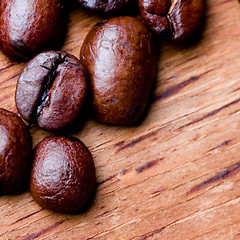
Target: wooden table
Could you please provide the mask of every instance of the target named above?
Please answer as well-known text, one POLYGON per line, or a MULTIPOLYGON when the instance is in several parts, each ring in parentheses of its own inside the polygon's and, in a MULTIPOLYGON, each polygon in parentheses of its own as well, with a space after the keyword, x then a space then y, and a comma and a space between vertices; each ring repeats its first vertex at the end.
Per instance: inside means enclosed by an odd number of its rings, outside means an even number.
MULTIPOLYGON (((0 239, 107 239, 111 240, 136 239, 146 240, 155 239, 194 239, 198 240, 203 239, 240 239, 240 5, 237 0, 206 0, 206 21, 199 40, 190 45, 176 45, 160 42, 158 72, 155 89, 152 96, 148 111, 142 122, 137 126, 128 127, 112 126, 101 124, 90 118, 85 123, 82 129, 73 134, 81 139, 91 150, 96 166, 98 187, 91 207, 83 213, 72 215, 57 214, 43 209, 34 202, 29 192, 18 195, 0 197, 0 239)), ((70 14, 69 28, 66 40, 62 49, 78 57, 80 48, 85 36, 89 30, 101 17, 85 10, 77 9, 70 14)), ((0 106, 17 113, 14 98, 16 83, 25 63, 13 63, 0 53, 0 106)), ((30 125, 34 145, 50 133, 30 125)))

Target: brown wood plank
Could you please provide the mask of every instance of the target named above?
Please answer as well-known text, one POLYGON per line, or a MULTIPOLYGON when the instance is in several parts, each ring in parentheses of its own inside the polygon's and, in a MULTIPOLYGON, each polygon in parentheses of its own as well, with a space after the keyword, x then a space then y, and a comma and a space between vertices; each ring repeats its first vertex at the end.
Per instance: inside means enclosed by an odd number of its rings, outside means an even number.
MULTIPOLYGON (((59 214, 43 209, 34 202, 29 192, 15 196, 0 196, 0 239, 107 239, 111 240, 192 239, 197 240, 218 239, 240 239, 240 86, 240 5, 237 0, 206 0, 206 22, 200 40, 190 45, 176 45, 163 42, 159 42, 158 74, 147 112, 142 122, 136 126, 127 127, 102 125, 89 117, 82 128, 72 134, 82 140, 91 149, 96 166, 98 187, 92 206, 85 212, 73 215, 67 214, 59 214)), ((87 33, 94 24, 103 18, 82 8, 71 11, 67 36, 62 49, 78 57, 81 45, 87 33)), ((14 98, 17 79, 26 63, 13 63, 0 53, 0 106, 17 113, 14 98)), ((34 146, 49 133, 29 124, 34 146)))

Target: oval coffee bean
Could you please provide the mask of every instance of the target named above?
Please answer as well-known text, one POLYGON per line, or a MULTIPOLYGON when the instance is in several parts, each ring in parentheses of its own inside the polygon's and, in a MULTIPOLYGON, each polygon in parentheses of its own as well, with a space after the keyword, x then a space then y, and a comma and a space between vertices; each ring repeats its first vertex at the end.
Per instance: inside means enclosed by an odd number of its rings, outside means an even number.
POLYGON ((49 1, 45 0, 1 0, 0 5, 0 49, 10 58, 15 60, 24 59, 28 59, 40 52, 50 49, 55 49, 61 42, 65 31, 66 23, 65 9, 62 4, 63 1, 59 0, 53 0, 49 1))
POLYGON ((145 22, 154 33, 158 35, 167 40, 178 41, 182 41, 186 39, 192 35, 198 28, 200 24, 203 15, 204 5, 204 0, 158 0, 160 1, 152 0, 139 0, 139 5, 140 13, 145 22))
POLYGON ((108 123, 128 125, 133 123, 138 119, 145 109, 156 72, 157 61, 156 56, 156 51, 152 37, 150 32, 143 23, 136 18, 123 16, 113 18, 101 23, 97 23, 90 31, 87 35, 81 48, 80 57, 83 63, 89 72, 91 87, 91 91, 94 110, 97 119, 102 122, 108 123))
POLYGON ((133 0, 111 0, 105 1, 107 0, 97 0, 93 1, 91 0, 78 0, 78 1, 83 7, 94 10, 99 11, 105 13, 115 13, 125 8, 133 2, 133 0))
POLYGON ((69 125, 69 124, 73 122, 81 110, 85 100, 87 92, 87 79, 84 68, 78 59, 72 55, 58 51, 48 51, 39 54, 30 61, 29 62, 24 69, 18 80, 15 99, 18 110, 21 116, 27 121, 31 123, 35 123, 45 130, 58 130, 69 125))
POLYGON ((70 138, 59 136, 51 136, 44 139, 36 146, 35 150, 34 159, 30 181, 30 191, 35 201, 41 206, 56 212, 68 213, 75 212, 83 208, 87 204, 94 189, 96 181, 95 172, 95 168, 92 156, 87 147, 78 139, 72 137, 70 138))
POLYGON ((0 108, 0 194, 10 194, 24 190, 28 187, 28 183, 29 179, 31 166, 32 162, 32 141, 31 136, 25 124, 20 117, 15 114, 4 109, 0 108))

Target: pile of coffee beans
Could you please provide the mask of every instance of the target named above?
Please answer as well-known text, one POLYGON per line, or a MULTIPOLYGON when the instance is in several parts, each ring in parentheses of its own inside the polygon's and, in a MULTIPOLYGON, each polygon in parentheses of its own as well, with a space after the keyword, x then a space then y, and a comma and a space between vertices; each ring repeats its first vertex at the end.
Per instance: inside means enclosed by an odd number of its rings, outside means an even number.
MULTIPOLYGON (((157 70, 157 46, 156 35, 165 40, 176 42, 187 40, 198 28, 203 15, 204 5, 204 0, 146 0, 139 0, 140 16, 119 16, 124 10, 137 5, 133 0, 95 0, 78 0, 80 5, 98 12, 112 15, 107 20, 97 23, 88 33, 81 48, 79 59, 68 53, 59 50, 64 40, 64 34, 67 29, 67 2, 59 0, 1 0, 0 5, 0 48, 5 55, 11 59, 16 60, 31 59, 26 65, 17 82, 15 99, 18 112, 27 123, 35 124, 44 130, 56 132, 67 128, 80 116, 87 99, 90 99, 94 114, 97 120, 104 123, 113 124, 129 125, 135 123, 140 117, 146 107, 157 70)), ((5 194, 10 194, 21 191, 29 187, 34 200, 43 207, 53 211, 66 213, 79 211, 87 204, 94 191, 96 181, 94 161, 89 149, 79 139, 63 136, 51 136, 44 139, 32 150, 31 136, 25 123, 19 116, 0 108, 0 193, 5 194)))

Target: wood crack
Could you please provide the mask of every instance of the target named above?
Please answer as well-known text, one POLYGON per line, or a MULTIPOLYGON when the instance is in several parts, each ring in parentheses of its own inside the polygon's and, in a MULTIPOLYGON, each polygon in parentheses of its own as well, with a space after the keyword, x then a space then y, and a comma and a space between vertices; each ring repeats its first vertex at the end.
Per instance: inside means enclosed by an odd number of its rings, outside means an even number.
POLYGON ((240 171, 240 162, 234 165, 229 167, 223 171, 210 178, 199 184, 193 187, 187 194, 191 194, 217 181, 225 179, 232 175, 238 173, 236 172, 240 171))
POLYGON ((66 220, 63 220, 59 221, 48 227, 44 229, 43 229, 40 231, 31 235, 26 238, 23 239, 25 240, 30 240, 35 239, 47 232, 52 230, 53 229, 57 227, 65 221, 66 220))
POLYGON ((231 224, 227 224, 220 227, 206 232, 190 239, 189 240, 199 239, 197 238, 204 236, 208 234, 216 231, 221 230, 224 228, 226 228, 239 223, 239 221, 235 221, 237 222, 232 222, 231 224))
POLYGON ((240 102, 240 98, 238 99, 237 99, 223 106, 208 113, 204 115, 200 118, 194 120, 178 128, 177 130, 182 130, 182 129, 194 124, 195 124, 209 117, 211 117, 218 113, 224 109, 230 107, 232 105, 236 104, 240 102))

